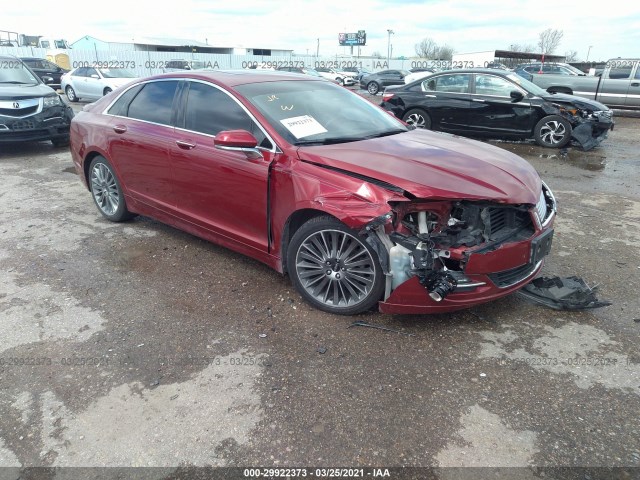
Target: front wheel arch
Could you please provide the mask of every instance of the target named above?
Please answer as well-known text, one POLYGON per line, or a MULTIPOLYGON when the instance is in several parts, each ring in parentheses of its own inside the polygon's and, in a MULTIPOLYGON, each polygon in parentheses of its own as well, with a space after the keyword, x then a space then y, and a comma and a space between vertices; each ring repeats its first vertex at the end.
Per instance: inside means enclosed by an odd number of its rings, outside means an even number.
POLYGON ((377 253, 357 231, 350 228, 333 217, 322 215, 305 222, 293 236, 286 253, 289 266, 289 276, 293 285, 306 302, 318 309, 334 314, 349 315, 361 313, 371 309, 382 299, 384 293, 385 279, 377 253))

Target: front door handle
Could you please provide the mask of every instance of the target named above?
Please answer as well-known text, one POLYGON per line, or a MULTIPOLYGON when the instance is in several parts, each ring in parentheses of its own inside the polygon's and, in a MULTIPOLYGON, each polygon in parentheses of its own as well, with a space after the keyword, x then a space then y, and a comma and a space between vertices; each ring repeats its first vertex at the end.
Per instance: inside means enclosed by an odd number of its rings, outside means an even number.
POLYGON ((636 87, 640 86, 640 83, 638 82, 634 82, 630 84, 632 85, 630 86, 636 87))
POLYGON ((121 134, 125 133, 127 130, 126 126, 122 125, 116 125, 112 127, 114 128, 113 129, 116 133, 121 134))
POLYGON ((485 103, 485 100, 479 99, 472 99, 472 101, 480 103, 485 103))
POLYGON ((181 148, 186 150, 190 150, 194 148, 195 148, 196 144, 185 141, 180 140, 176 140, 176 144, 181 148))

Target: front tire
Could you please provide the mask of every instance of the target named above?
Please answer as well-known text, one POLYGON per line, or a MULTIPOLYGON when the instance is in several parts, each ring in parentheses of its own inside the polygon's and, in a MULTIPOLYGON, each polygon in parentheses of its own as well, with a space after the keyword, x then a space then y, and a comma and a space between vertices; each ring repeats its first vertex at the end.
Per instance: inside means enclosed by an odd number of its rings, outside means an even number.
POLYGON ((65 90, 66 95, 70 102, 77 102, 79 99, 76 94, 74 89, 71 86, 67 86, 65 90))
POLYGON ((417 128, 427 129, 431 129, 431 119, 427 112, 421 109, 415 108, 409 110, 403 115, 402 120, 408 124, 416 127, 417 128))
POLYGON ((89 184, 94 202, 102 215, 109 220, 113 222, 120 222, 128 220, 135 216, 128 211, 121 185, 115 174, 114 170, 110 163, 102 156, 97 156, 92 161, 89 168, 89 184))
POLYGON ((571 124, 565 119, 558 115, 550 115, 541 119, 534 128, 534 138, 537 144, 543 147, 556 148, 561 148, 567 145, 571 139, 572 129, 571 124))
POLYGON ((372 95, 377 95, 380 89, 380 87, 377 82, 373 81, 368 83, 367 88, 368 93, 372 95))
POLYGON ((356 314, 369 310, 381 299, 384 292, 384 276, 376 253, 358 234, 333 217, 323 216, 311 219, 296 231, 288 247, 287 256, 288 271, 294 286, 305 300, 318 309, 335 314, 348 315, 356 314))

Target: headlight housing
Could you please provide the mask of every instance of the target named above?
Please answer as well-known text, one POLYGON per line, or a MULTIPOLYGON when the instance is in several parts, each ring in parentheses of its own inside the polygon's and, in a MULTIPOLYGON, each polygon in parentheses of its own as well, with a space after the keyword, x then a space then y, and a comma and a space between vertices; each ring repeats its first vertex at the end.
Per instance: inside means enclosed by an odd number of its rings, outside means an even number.
POLYGON ((57 94, 53 94, 55 95, 50 95, 46 97, 44 97, 44 102, 43 107, 45 108, 49 108, 62 105, 62 102, 57 94))

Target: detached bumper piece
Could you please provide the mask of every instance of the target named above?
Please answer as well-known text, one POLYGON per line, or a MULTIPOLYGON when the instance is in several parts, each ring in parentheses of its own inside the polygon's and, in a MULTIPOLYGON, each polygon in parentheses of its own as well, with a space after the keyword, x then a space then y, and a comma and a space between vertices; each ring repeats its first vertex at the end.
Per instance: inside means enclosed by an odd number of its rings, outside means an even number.
POLYGON ((521 289, 518 293, 525 298, 557 310, 578 310, 602 307, 611 305, 611 302, 605 301, 601 301, 596 298, 597 287, 592 288, 587 285, 585 281, 578 277, 573 276, 564 278, 558 277, 540 277, 535 279, 530 283, 521 289))
POLYGON ((610 115, 608 117, 603 111, 601 115, 594 117, 598 120, 586 120, 578 125, 573 126, 572 136, 571 138, 576 142, 586 151, 590 150, 599 145, 603 140, 607 138, 609 130, 613 130, 614 126, 614 123, 610 115))

